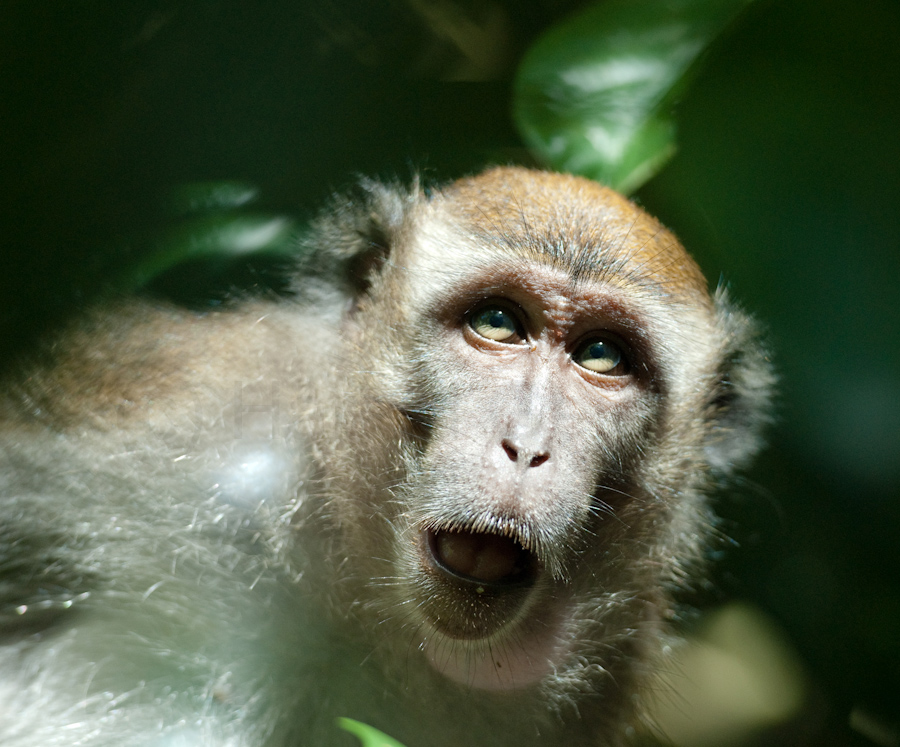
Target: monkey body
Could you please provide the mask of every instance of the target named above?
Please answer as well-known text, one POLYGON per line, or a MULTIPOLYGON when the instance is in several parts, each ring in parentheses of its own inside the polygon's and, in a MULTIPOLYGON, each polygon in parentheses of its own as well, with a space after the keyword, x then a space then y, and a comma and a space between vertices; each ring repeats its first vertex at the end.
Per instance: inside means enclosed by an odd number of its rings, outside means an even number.
POLYGON ((622 745, 627 739, 677 591, 697 571, 711 520, 703 495, 755 451, 771 380, 749 322, 721 297, 709 297, 701 273, 670 233, 624 198, 585 180, 518 169, 496 169, 428 194, 368 184, 360 200, 339 200, 305 240, 294 299, 246 301, 226 310, 198 313, 140 299, 93 311, 5 381, 0 439, 0 743, 14 747, 85 745, 286 747, 353 743, 333 725, 341 715, 370 723, 412 747, 471 744, 622 745))

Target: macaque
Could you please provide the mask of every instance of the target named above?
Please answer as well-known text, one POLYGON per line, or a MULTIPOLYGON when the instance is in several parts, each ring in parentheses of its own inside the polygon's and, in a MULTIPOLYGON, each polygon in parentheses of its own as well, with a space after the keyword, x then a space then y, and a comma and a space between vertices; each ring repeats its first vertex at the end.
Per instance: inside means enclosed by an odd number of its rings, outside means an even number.
POLYGON ((496 168, 438 190, 363 182, 354 197, 337 197, 299 243, 290 295, 236 299, 221 309, 197 311, 149 298, 103 302, 27 358, 7 367, 0 402, 0 738, 3 747, 324 747, 359 743, 335 723, 346 716, 380 729, 410 747, 627 745, 671 622, 676 594, 700 575, 713 521, 705 496, 752 456, 767 412, 771 375, 752 323, 707 282, 673 235, 623 196, 585 179, 517 168, 496 168))

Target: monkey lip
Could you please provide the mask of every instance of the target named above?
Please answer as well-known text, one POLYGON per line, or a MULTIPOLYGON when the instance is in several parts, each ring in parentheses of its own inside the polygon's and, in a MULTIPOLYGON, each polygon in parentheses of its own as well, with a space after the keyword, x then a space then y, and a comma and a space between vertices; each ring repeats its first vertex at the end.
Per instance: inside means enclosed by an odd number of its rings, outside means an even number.
POLYGON ((534 582, 539 566, 534 555, 514 539, 502 535, 479 532, 444 530, 426 530, 426 544, 433 565, 443 573, 461 582, 499 590, 506 588, 528 586, 534 582))

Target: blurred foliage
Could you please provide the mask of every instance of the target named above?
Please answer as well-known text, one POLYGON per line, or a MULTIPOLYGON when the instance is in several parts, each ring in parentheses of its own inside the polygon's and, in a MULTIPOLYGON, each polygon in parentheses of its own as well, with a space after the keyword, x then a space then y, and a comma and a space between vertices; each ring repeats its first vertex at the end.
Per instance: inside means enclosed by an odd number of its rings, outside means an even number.
MULTIPOLYGON (((675 67, 647 114, 653 122, 678 118, 678 151, 636 198, 678 233, 712 279, 722 278, 766 326, 781 379, 781 400, 770 448, 748 479, 720 499, 721 529, 735 548, 715 548, 717 575, 690 603, 709 613, 684 620, 698 677, 733 670, 732 692, 758 693, 765 675, 796 663, 802 706, 750 731, 717 732, 718 745, 841 747, 897 744, 900 703, 900 429, 900 293, 900 95, 900 3, 881 0, 850 6, 837 0, 770 0, 750 6, 699 67, 675 67), (752 667, 746 653, 763 652, 784 666, 752 667), (744 617, 725 616, 727 599, 741 599, 744 617), (676 87, 685 69, 694 77, 688 89, 676 87)), ((552 43, 558 33, 589 34, 565 15, 581 3, 513 0, 271 2, 264 9, 234 0, 138 0, 128 3, 11 0, 0 29, 0 181, 3 187, 0 358, 10 359, 92 296, 157 275, 156 292, 215 303, 237 287, 277 288, 284 236, 268 220, 303 221, 328 194, 360 173, 445 180, 495 162, 534 163, 512 124, 515 70, 531 45, 543 37, 518 80, 533 80, 541 54, 568 53, 552 43), (247 247, 273 249, 254 259, 243 253, 247 247), (189 247, 194 260, 178 268, 183 247, 189 247), (192 185, 193 194, 171 196, 178 185, 192 185)))
POLYGON ((220 213, 199 216, 180 225, 158 240, 154 252, 147 254, 146 259, 128 270, 127 278, 115 285, 123 287, 140 288, 164 272, 185 262, 208 259, 213 260, 231 259, 242 256, 273 253, 289 255, 294 248, 293 236, 294 222, 289 218, 275 215, 236 212, 227 215, 220 213))
POLYGON ((283 271, 296 251, 298 222, 287 215, 261 211, 255 204, 259 196, 258 189, 246 183, 224 180, 177 185, 171 192, 167 204, 174 223, 159 232, 146 236, 137 260, 125 268, 120 278, 113 282, 115 289, 132 291, 147 287, 185 302, 217 302, 241 287, 256 285, 279 291, 287 287, 283 271), (243 283, 239 279, 242 274, 250 276, 243 283))
POLYGON ((651 710, 654 730, 668 743, 698 747, 724 747, 743 744, 768 727, 789 721, 801 710, 808 695, 808 686, 798 658, 775 625, 757 609, 746 604, 732 603, 705 615, 701 626, 687 643, 674 651, 671 665, 658 674, 651 710))
POLYGON ((524 140, 544 162, 555 169, 590 177, 628 194, 653 176, 676 151, 673 101, 683 90, 698 57, 749 0, 601 0, 551 29, 530 49, 517 73, 514 114, 524 140))
MULTIPOLYGON (((551 28, 530 49, 518 68, 512 104, 514 116, 522 136, 534 155, 556 169, 593 178, 626 193, 632 191, 654 176, 676 150, 673 98, 684 90, 699 56, 749 0, 601 0, 551 28)), ((207 259, 223 266, 244 255, 289 255, 294 245, 295 222, 284 216, 248 212, 247 207, 259 197, 258 190, 251 185, 231 180, 177 185, 168 204, 173 213, 190 216, 153 242, 116 286, 135 289, 182 264, 207 259)))

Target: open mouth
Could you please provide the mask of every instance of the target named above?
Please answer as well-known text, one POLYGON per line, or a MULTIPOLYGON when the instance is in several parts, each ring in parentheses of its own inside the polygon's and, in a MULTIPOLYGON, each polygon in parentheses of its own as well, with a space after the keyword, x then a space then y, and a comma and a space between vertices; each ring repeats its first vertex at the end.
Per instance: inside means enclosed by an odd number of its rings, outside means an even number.
POLYGON ((532 585, 537 576, 538 564, 536 557, 513 538, 491 533, 447 530, 426 530, 426 543, 433 566, 454 579, 481 587, 490 587, 498 591, 506 588, 532 585))
POLYGON ((546 675, 561 655, 562 650, 557 632, 562 616, 558 603, 542 597, 537 587, 544 567, 539 557, 514 536, 493 533, 451 529, 423 529, 420 548, 425 581, 419 610, 431 624, 432 631, 421 646, 427 659, 436 670, 448 678, 466 686, 489 690, 506 690, 531 685, 546 675))

